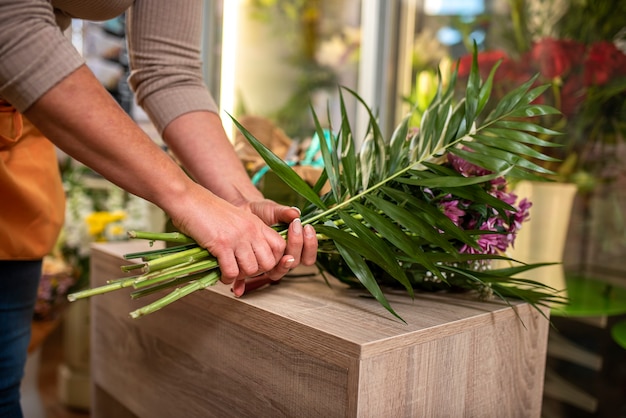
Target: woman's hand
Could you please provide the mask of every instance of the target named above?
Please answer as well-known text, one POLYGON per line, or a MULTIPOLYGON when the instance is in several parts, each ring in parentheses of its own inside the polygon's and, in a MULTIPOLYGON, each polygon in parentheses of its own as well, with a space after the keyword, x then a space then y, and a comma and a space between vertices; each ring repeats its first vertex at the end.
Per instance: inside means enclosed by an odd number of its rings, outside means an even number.
POLYGON ((237 207, 214 195, 198 184, 192 183, 193 190, 186 193, 183 201, 178 200, 169 212, 175 226, 184 233, 190 236, 217 258, 222 275, 221 281, 226 284, 232 284, 233 293, 239 298, 245 291, 245 282, 247 278, 278 280, 291 270, 299 265, 313 265, 316 260, 318 242, 313 227, 309 225, 303 227, 299 218, 300 213, 298 209, 281 205, 269 200, 252 201, 241 207, 237 207), (279 223, 288 224, 287 240, 269 226, 279 223))
POLYGON ((253 184, 225 134, 219 116, 210 112, 189 112, 173 120, 164 131, 164 138, 170 149, 197 182, 213 193, 213 197, 225 200, 214 203, 215 207, 200 209, 194 215, 200 219, 191 219, 187 213, 177 226, 187 232, 219 258, 223 283, 232 283, 235 296, 241 296, 245 290, 245 277, 251 277, 278 280, 291 269, 301 264, 310 265, 315 263, 318 245, 314 229, 310 226, 303 227, 299 221, 300 211, 266 199, 253 184), (284 238, 269 227, 278 224, 289 225, 286 246, 284 238), (200 222, 212 224, 212 228, 204 228, 204 233, 197 229, 200 222), (247 215, 257 220, 252 222, 247 215), (256 265, 259 271, 253 271, 256 265), (213 231, 221 231, 218 235, 213 231))
POLYGON ((266 220, 268 224, 288 223, 287 248, 279 263, 270 271, 246 279, 244 284, 237 281, 233 287, 233 292, 240 297, 244 292, 254 290, 279 281, 288 272, 299 265, 313 265, 316 259, 318 243, 315 230, 311 225, 302 226, 299 217, 300 213, 299 208, 283 206, 269 200, 263 200, 247 205, 250 209, 266 220))

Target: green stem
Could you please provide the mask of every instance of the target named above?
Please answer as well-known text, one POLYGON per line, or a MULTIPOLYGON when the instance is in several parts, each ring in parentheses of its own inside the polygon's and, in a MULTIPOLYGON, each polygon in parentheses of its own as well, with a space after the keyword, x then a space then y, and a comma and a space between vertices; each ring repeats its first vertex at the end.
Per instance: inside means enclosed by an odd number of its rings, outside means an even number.
POLYGON ((129 231, 128 234, 129 238, 134 239, 142 239, 154 241, 161 241, 183 243, 194 243, 193 239, 183 234, 178 232, 160 233, 156 232, 138 231, 129 231))
POLYGON ((190 264, 185 264, 180 267, 176 267, 171 270, 160 272, 162 274, 157 274, 150 277, 141 277, 135 280, 133 284, 136 289, 144 288, 163 281, 190 274, 217 268, 219 264, 214 260, 206 260, 204 261, 200 261, 190 264))
POLYGON ((124 259, 135 259, 139 258, 145 261, 152 259, 161 257, 168 254, 175 253, 198 246, 198 244, 194 242, 194 243, 185 244, 177 246, 164 248, 131 253, 124 254, 124 259))
POLYGON ((185 250, 148 261, 143 264, 143 272, 146 273, 163 269, 187 262, 193 262, 210 256, 210 253, 206 250, 200 247, 196 247, 191 249, 185 250))
POLYGON ((183 287, 176 289, 166 296, 156 301, 134 311, 129 314, 134 320, 142 316, 147 315, 161 309, 166 306, 198 290, 200 290, 213 285, 219 280, 220 274, 219 272, 213 271, 206 276, 183 287))
POLYGON ((198 279, 198 276, 202 274, 200 273, 197 275, 190 275, 183 277, 178 278, 163 283, 159 283, 150 287, 136 290, 130 293, 131 299, 136 299, 158 292, 180 285, 184 283, 189 283, 198 279))
POLYGON ((116 290, 132 286, 136 279, 136 277, 131 277, 133 278, 122 279, 109 283, 105 285, 93 288, 87 289, 82 290, 74 293, 68 294, 67 298, 71 302, 75 301, 79 299, 87 298, 93 296, 110 292, 116 290))

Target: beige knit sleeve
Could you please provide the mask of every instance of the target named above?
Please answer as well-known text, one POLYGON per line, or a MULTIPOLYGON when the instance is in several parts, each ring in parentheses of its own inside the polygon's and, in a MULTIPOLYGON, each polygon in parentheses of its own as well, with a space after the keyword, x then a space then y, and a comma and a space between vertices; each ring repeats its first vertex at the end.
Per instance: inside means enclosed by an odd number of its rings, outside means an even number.
POLYGON ((36 100, 83 64, 83 59, 57 26, 52 7, 47 0, 0 0, 0 97, 12 104, 18 111, 23 112, 31 106, 36 100))
POLYGON ((201 45, 203 6, 203 0, 172 1, 168 0, 136 0, 127 17, 128 27, 127 31, 131 72, 129 82, 136 95, 138 104, 143 107, 161 134, 172 120, 181 115, 192 111, 205 110, 217 112, 217 107, 203 80, 201 58, 201 45))

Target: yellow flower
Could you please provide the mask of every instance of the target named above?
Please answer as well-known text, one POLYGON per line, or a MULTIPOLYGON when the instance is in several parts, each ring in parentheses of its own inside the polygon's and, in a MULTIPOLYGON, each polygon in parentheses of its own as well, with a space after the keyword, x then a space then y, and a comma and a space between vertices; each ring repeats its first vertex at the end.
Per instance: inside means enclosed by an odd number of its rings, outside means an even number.
POLYGON ((110 212, 102 211, 94 212, 86 217, 85 222, 87 223, 90 236, 94 237, 95 240, 104 240, 103 234, 108 224, 115 222, 118 222, 126 218, 125 212, 121 211, 110 212))
POLYGON ((107 236, 113 237, 113 239, 120 239, 117 237, 120 237, 124 235, 126 231, 123 225, 118 223, 116 224, 110 225, 107 230, 107 236))

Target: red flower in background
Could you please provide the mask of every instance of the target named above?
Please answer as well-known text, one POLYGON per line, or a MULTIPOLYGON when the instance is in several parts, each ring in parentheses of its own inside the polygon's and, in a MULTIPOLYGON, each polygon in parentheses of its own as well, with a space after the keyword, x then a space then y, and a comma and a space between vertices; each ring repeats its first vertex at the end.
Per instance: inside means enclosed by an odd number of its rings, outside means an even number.
MULTIPOLYGON (((570 163, 556 167, 557 163, 548 168, 554 171, 560 170, 559 175, 566 177, 578 171, 589 172, 601 170, 590 156, 601 148, 603 143, 614 143, 626 137, 626 54, 610 41, 601 41, 589 44, 569 39, 543 38, 533 43, 529 51, 516 58, 501 50, 481 51, 477 57, 483 82, 487 77, 489 69, 501 59, 501 64, 494 76, 492 94, 494 104, 508 93, 537 74, 536 85, 552 85, 542 95, 535 99, 535 103, 556 107, 563 115, 546 115, 547 124, 566 134, 551 139, 564 146, 549 150, 551 155, 562 161, 575 153, 575 159, 569 159, 570 163)), ((458 72, 459 79, 467 79, 472 61, 472 55, 468 54, 459 59, 458 72)), ((488 105, 483 114, 487 116, 492 108, 488 105)))
POLYGON ((606 84, 615 77, 626 76, 626 56, 622 51, 618 49, 614 43, 603 41, 594 44, 590 46, 584 66, 585 75, 584 80, 586 86, 596 85, 601 86, 606 84))
MULTIPOLYGON (((491 69, 499 60, 508 61, 509 57, 505 51, 497 50, 491 50, 479 53, 477 57, 480 75, 483 79, 487 77, 491 69)), ((471 54, 470 55, 466 55, 460 58, 458 65, 458 73, 459 77, 467 78, 470 72, 473 58, 471 54)), ((501 74, 503 71, 498 71, 497 75, 501 74)))
POLYGON ((528 56, 524 61, 536 66, 542 76, 548 79, 553 79, 564 76, 574 70, 576 66, 581 64, 585 49, 585 45, 577 41, 565 40, 559 40, 551 38, 546 38, 534 44, 528 56))
POLYGON ((583 75, 579 73, 569 76, 563 83, 560 93, 560 110, 566 118, 570 118, 575 116, 586 97, 586 90, 583 86, 583 75))
MULTIPOLYGON (((620 77, 626 77, 626 55, 614 43, 603 41, 588 45, 574 40, 549 38, 543 38, 533 44, 531 49, 519 59, 515 60, 502 50, 492 50, 480 52, 477 57, 483 80, 488 76, 488 71, 497 61, 502 61, 494 77, 494 94, 506 93, 516 86, 526 81, 536 74, 540 75, 536 84, 554 83, 557 97, 553 97, 551 102, 545 95, 537 99, 538 103, 553 104, 568 118, 575 117, 588 96, 588 89, 603 86, 620 77)), ((468 54, 459 59, 458 76, 463 79, 468 76, 472 61, 472 55, 468 54)))

